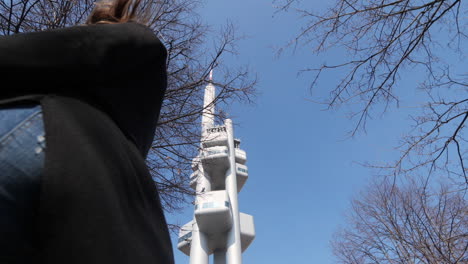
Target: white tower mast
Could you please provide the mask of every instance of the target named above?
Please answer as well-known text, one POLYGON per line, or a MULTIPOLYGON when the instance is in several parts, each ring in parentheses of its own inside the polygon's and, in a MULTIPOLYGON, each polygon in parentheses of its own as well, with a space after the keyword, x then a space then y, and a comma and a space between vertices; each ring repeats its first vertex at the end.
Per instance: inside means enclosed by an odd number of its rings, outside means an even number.
POLYGON ((246 162, 246 153, 239 148, 240 140, 234 139, 232 122, 229 118, 225 120, 224 125, 215 126, 214 115, 215 87, 212 82, 212 71, 210 71, 209 82, 205 89, 202 119, 202 138, 201 151, 191 164, 194 171, 190 178, 191 187, 196 190, 194 219, 182 227, 179 234, 178 248, 190 257, 190 264, 209 264, 209 256, 213 254, 214 264, 242 264, 242 252, 246 250, 255 237, 255 231, 253 217, 239 212, 238 194, 248 177, 246 162))
POLYGON ((206 129, 210 128, 214 126, 214 114, 215 109, 214 105, 215 99, 215 87, 212 83, 213 74, 213 70, 211 70, 209 74, 209 82, 207 86, 205 88, 204 100, 202 116, 202 132, 203 134, 206 130, 206 129))

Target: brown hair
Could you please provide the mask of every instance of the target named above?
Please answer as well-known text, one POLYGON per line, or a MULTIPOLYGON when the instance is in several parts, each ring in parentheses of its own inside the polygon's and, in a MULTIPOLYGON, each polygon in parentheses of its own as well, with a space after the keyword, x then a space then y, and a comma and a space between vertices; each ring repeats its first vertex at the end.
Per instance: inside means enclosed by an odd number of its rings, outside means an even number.
POLYGON ((92 24, 113 24, 129 22, 131 21, 140 23, 145 25, 148 23, 147 14, 144 14, 142 10, 139 7, 142 0, 101 0, 95 3, 95 7, 92 11, 87 20, 85 24, 89 25, 92 24))

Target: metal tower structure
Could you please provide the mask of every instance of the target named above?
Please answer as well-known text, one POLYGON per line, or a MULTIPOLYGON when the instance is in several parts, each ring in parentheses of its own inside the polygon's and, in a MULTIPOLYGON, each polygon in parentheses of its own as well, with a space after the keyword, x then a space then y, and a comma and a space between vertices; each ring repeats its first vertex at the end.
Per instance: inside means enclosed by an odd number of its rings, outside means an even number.
POLYGON ((205 89, 204 104, 202 119, 201 151, 193 160, 192 166, 193 172, 190 178, 190 185, 196 192, 194 214, 194 219, 182 227, 179 233, 178 249, 190 257, 190 264, 209 264, 209 256, 213 255, 213 264, 242 264, 242 252, 246 250, 255 237, 255 232, 253 216, 239 212, 238 194, 244 185, 248 177, 246 162, 246 152, 240 149, 240 140, 234 138, 232 120, 226 119, 223 125, 216 126, 214 120, 215 87, 212 83, 212 72, 210 72, 210 81, 205 89))

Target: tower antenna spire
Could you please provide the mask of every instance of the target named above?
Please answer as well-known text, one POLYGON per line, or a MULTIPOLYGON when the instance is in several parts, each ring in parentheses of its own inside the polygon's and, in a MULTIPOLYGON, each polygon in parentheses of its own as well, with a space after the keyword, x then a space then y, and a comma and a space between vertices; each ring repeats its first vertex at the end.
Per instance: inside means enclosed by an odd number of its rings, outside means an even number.
POLYGON ((215 92, 216 88, 215 87, 212 83, 212 75, 213 71, 211 68, 209 75, 209 79, 208 83, 205 88, 205 89, 202 118, 202 131, 206 131, 206 129, 211 128, 215 125, 215 118, 214 120, 215 112, 215 98, 216 100, 215 92))

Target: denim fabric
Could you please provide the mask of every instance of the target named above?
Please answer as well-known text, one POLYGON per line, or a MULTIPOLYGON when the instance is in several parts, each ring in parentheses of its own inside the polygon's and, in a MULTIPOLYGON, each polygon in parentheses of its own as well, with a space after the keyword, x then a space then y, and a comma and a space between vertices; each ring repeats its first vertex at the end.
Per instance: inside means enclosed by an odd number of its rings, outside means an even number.
POLYGON ((43 171, 45 155, 45 137, 41 105, 29 107, 19 107, 7 109, 0 109, 0 263, 25 263, 33 261, 32 257, 34 253, 34 218, 36 214, 39 196, 40 180, 43 171))

